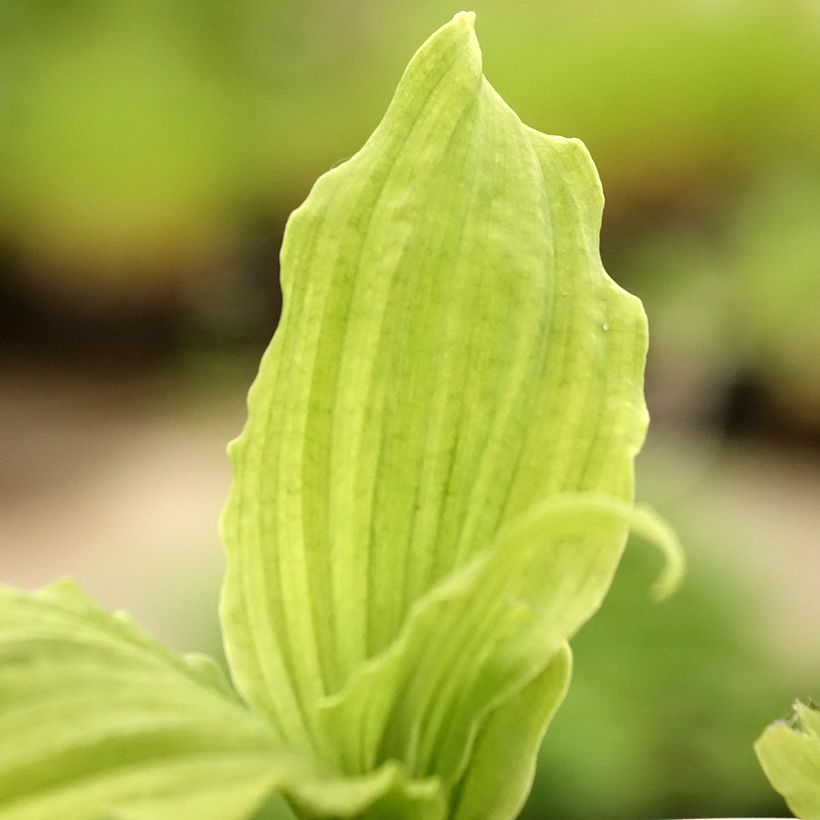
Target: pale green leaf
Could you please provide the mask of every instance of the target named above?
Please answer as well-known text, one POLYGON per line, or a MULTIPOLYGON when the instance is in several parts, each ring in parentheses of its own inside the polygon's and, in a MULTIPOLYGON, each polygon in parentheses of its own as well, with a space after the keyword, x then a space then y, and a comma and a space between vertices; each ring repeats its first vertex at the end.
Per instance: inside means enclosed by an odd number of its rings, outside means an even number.
POLYGON ((342 778, 310 759, 283 749, 267 722, 242 706, 217 666, 203 658, 180 658, 161 647, 121 614, 112 616, 100 609, 70 582, 61 582, 34 594, 0 587, 0 816, 5 820, 99 820, 104 817, 126 820, 226 820, 248 818, 275 788, 319 816, 356 817, 381 801, 391 800, 418 813, 443 801, 434 783, 407 784, 397 766, 386 766, 361 778, 342 778))
MULTIPOLYGON (((633 525, 640 534, 656 535, 650 514, 614 500, 587 495, 556 496, 532 509, 500 534, 496 543, 411 608, 404 630, 388 651, 361 666, 345 689, 320 704, 320 723, 328 740, 326 755, 335 755, 339 769, 353 773, 368 772, 385 760, 399 759, 412 777, 440 777, 447 788, 455 787, 467 766, 474 739, 485 718, 540 675, 582 623, 600 607, 622 552, 624 525, 633 525)), ((485 806, 486 817, 496 816, 485 806)))
MULTIPOLYGON (((229 560, 221 613, 228 654, 237 685, 292 747, 312 751, 344 773, 361 776, 395 760, 412 784, 435 781, 452 802, 462 787, 465 807, 474 805, 493 756, 479 738, 500 733, 525 691, 539 704, 519 746, 531 750, 565 686, 545 671, 577 628, 596 610, 606 591, 630 525, 647 521, 632 510, 633 463, 648 421, 642 391, 647 326, 640 302, 610 280, 600 263, 598 240, 603 199, 595 167, 580 141, 543 135, 525 126, 485 80, 471 14, 461 13, 428 40, 410 62, 384 119, 360 152, 322 177, 288 223, 282 253, 283 317, 250 394, 248 423, 230 450, 235 480, 221 523, 229 560), (488 761, 472 769, 471 755, 488 761)), ((509 793, 483 808, 488 818, 520 801, 518 778, 509 793)), ((664 592, 680 567, 673 565, 657 591, 664 592)), ((666 531, 650 534, 672 544, 666 531)))
POLYGON ((528 796, 535 773, 538 749, 549 723, 564 697, 569 684, 572 658, 569 646, 565 644, 539 676, 488 717, 476 739, 468 770, 455 788, 451 803, 454 820, 490 820, 494 817, 503 819, 515 817, 528 796))
POLYGON ((818 820, 820 816, 820 710, 798 702, 795 706, 795 714, 791 723, 777 722, 769 726, 755 743, 755 750, 762 767, 771 784, 784 798, 795 815, 806 820, 818 820))
POLYGON ((581 142, 542 135, 524 126, 484 79, 471 14, 461 14, 432 37, 414 57, 380 126, 358 155, 324 175, 288 223, 282 254, 283 318, 250 395, 248 426, 230 449, 236 479, 222 522, 230 562, 222 607, 227 647, 240 688, 295 742, 311 743, 314 704, 341 688, 359 664, 391 645, 416 599, 491 543, 502 526, 539 501, 557 493, 589 491, 628 500, 632 493, 632 459, 643 439, 646 422, 641 380, 647 337, 641 304, 606 277, 597 251, 602 199, 595 168, 581 142))
POLYGON ((219 819, 245 817, 269 790, 273 777, 274 739, 269 729, 241 706, 216 668, 206 668, 201 658, 192 664, 166 651, 134 627, 124 616, 109 616, 67 581, 32 595, 0 587, 0 816, 5 820, 39 820, 99 817, 120 808, 138 813, 142 801, 166 797, 180 810, 175 816, 154 811, 150 817, 191 816, 219 819))

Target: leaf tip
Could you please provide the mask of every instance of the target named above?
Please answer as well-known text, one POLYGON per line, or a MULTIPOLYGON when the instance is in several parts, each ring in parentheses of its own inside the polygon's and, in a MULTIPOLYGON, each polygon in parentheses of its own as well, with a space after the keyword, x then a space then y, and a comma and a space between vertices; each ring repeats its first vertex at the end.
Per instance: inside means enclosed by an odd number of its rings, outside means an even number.
POLYGON ((665 558, 665 565, 650 587, 650 593, 653 600, 660 603, 666 600, 676 593, 681 585, 685 574, 685 557, 682 546, 673 532, 669 530, 669 537, 657 542, 665 558))
POLYGON ((420 47, 408 66, 408 71, 416 64, 430 61, 435 65, 440 58, 447 54, 460 54, 462 66, 467 66, 479 77, 482 72, 482 56, 475 30, 476 13, 472 11, 459 11, 453 18, 433 33, 420 47))
POLYGON ((474 31, 475 25, 476 13, 473 11, 463 10, 456 13, 452 19, 452 23, 466 26, 470 31, 474 31))
POLYGON ((650 596, 657 602, 662 602, 674 594, 680 586, 685 575, 686 564, 685 553, 673 529, 656 513, 650 508, 640 504, 635 509, 635 518, 633 522, 633 530, 639 535, 657 548, 661 553, 665 562, 663 568, 650 588, 650 596))

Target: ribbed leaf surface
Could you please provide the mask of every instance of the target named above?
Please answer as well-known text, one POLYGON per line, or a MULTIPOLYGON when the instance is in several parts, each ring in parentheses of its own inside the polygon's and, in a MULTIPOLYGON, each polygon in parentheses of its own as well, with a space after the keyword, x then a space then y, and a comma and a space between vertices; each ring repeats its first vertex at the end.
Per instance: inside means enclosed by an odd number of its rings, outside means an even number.
MULTIPOLYGON (((283 318, 250 392, 248 425, 229 449, 236 479, 222 521, 229 562, 222 611, 227 649, 238 686, 293 746, 312 750, 348 774, 362 774, 394 759, 410 777, 438 777, 451 802, 467 776, 476 739, 514 712, 512 701, 538 678, 550 689, 521 728, 522 737, 538 737, 566 686, 565 641, 598 606, 608 586, 631 521, 632 461, 644 438, 647 418, 641 389, 647 330, 642 305, 605 275, 597 249, 603 198, 595 168, 581 142, 540 134, 523 125, 484 78, 471 14, 461 13, 415 54, 381 123, 359 154, 322 176, 288 223, 282 253, 283 318), (551 661, 562 674, 545 675, 551 661)), ((483 817, 503 816, 486 804, 483 817)))
POLYGON ((250 395, 248 425, 231 448, 236 480, 222 524, 230 561, 224 601, 224 623, 230 655, 242 689, 294 739, 309 739, 312 707, 323 696, 338 691, 361 663, 394 641, 411 605, 447 575, 491 544, 500 528, 532 504, 559 492, 589 491, 630 499, 633 457, 643 438, 646 419, 641 387, 646 335, 642 306, 605 275, 597 253, 602 196, 594 167, 581 143, 537 133, 523 125, 484 79, 470 15, 462 14, 438 32, 414 57, 379 128, 358 155, 324 175, 288 223, 282 256, 283 318, 250 395))
MULTIPOLYGON (((246 817, 271 786, 275 744, 271 731, 243 707, 233 695, 216 667, 203 659, 181 660, 154 643, 125 619, 112 617, 92 604, 75 586, 63 582, 35 595, 0 588, 0 816, 5 820, 63 820, 67 818, 98 818, 119 808, 139 813, 142 799, 167 798, 182 814, 217 820, 246 817)), ((156 805, 151 817, 168 817, 156 805)))
POLYGON ((216 665, 204 656, 177 657, 152 640, 123 615, 112 616, 95 605, 73 583, 64 581, 33 594, 0 587, 0 817, 4 820, 100 820, 105 817, 126 820, 243 820, 276 789, 317 816, 356 817, 373 807, 394 805, 401 810, 382 816, 442 816, 442 798, 434 782, 407 784, 399 768, 392 764, 358 778, 344 777, 312 758, 285 750, 265 719, 250 712, 238 699, 216 665))

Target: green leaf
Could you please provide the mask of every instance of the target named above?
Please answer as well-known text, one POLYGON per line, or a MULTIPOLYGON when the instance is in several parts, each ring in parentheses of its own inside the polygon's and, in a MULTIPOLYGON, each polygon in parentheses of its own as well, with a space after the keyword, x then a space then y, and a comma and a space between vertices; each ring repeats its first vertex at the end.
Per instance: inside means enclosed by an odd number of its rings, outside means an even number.
POLYGON ((755 750, 762 767, 771 784, 783 796, 795 816, 809 820, 820 817, 820 709, 797 702, 795 706, 792 724, 777 722, 769 726, 755 743, 755 750))
POLYGON ((107 812, 126 817, 160 817, 244 818, 270 789, 275 740, 269 729, 240 705, 216 667, 207 661, 176 658, 142 633, 122 615, 111 616, 97 607, 69 582, 62 582, 32 595, 0 587, 0 814, 5 820, 98 817, 107 812))
POLYGON ((32 595, 0 587, 0 814, 5 820, 245 818, 279 792, 302 818, 503 820, 519 809, 531 782, 537 745, 566 690, 570 672, 569 638, 600 607, 632 527, 659 544, 669 560, 656 592, 664 595, 679 577, 679 547, 667 528, 632 502, 632 463, 648 423, 641 389, 647 330, 641 304, 608 279, 597 254, 602 198, 596 171, 581 142, 543 135, 524 126, 483 77, 472 14, 460 13, 413 57, 382 123, 358 155, 322 177, 289 222, 282 253, 284 317, 250 394, 247 428, 230 449, 236 480, 222 522, 229 560, 222 611, 227 653, 245 704, 210 659, 168 653, 122 615, 108 615, 66 581, 32 595))
MULTIPOLYGON (((642 306, 606 276, 597 250, 603 197, 594 164, 580 141, 539 134, 522 123, 484 78, 471 14, 460 13, 425 43, 410 62, 382 123, 357 155, 321 177, 287 225, 281 260, 284 313, 249 397, 247 426, 230 448, 235 480, 221 523, 229 560, 221 610, 226 647, 237 686, 291 747, 312 752, 344 774, 363 776, 395 761, 409 781, 436 784, 465 817, 474 816, 482 778, 491 778, 500 759, 483 738, 500 736, 524 703, 537 703, 519 739, 503 744, 513 758, 530 754, 566 686, 565 640, 599 607, 633 522, 649 528, 645 514, 632 512, 633 460, 648 423, 642 389, 647 329, 642 306)), ((532 766, 525 766, 508 789, 483 805, 481 817, 501 816, 520 800, 532 766)), ((653 532, 669 545, 669 533, 653 532)))
POLYGON ((362 778, 340 778, 315 761, 283 749, 267 722, 244 708, 214 663, 200 656, 178 658, 144 634, 122 614, 112 616, 97 607, 73 583, 64 581, 33 594, 0 587, 0 816, 5 820, 98 820, 103 817, 127 820, 226 820, 248 818, 275 788, 320 816, 353 817, 389 798, 418 810, 440 799, 433 785, 421 783, 408 788, 396 766, 387 766, 362 778))
POLYGON ((404 630, 388 651, 363 665, 343 691, 321 703, 320 717, 344 771, 363 772, 375 767, 381 758, 402 760, 411 775, 421 777, 436 774, 452 785, 466 767, 466 753, 478 725, 487 714, 540 674, 573 633, 601 604, 622 552, 624 522, 640 526, 644 515, 625 504, 589 495, 555 497, 537 506, 502 533, 492 547, 425 597, 411 610, 404 630))
POLYGON ((454 820, 478 820, 490 817, 487 807, 491 807, 498 818, 515 818, 523 805, 531 788, 535 773, 538 749, 550 721, 566 693, 570 680, 572 658, 569 646, 565 644, 542 673, 522 690, 489 716, 476 739, 469 767, 453 792, 452 807, 454 820))
POLYGON ((236 478, 222 524, 230 563, 222 606, 228 652, 241 690, 295 742, 311 743, 316 702, 340 689, 362 662, 389 647, 414 601, 490 544, 501 527, 539 501, 557 493, 588 491, 631 499, 633 459, 647 427, 641 380, 647 338, 641 304, 606 277, 597 252, 602 195, 594 167, 581 142, 539 134, 523 125, 484 79, 471 14, 461 14, 432 37, 412 59, 383 122, 358 155, 324 175, 288 223, 282 254, 283 318, 250 395, 248 424, 230 450, 236 478))

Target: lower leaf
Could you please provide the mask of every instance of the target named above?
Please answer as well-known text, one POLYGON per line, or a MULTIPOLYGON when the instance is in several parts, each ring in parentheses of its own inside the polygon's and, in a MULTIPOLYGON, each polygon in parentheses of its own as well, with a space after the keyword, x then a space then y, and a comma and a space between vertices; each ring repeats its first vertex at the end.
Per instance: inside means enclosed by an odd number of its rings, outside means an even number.
POLYGON ((99 609, 71 582, 61 582, 31 595, 7 588, 0 589, 0 815, 6 820, 96 818, 122 810, 127 817, 139 816, 140 805, 150 806, 152 818, 191 816, 223 820, 246 817, 269 791, 274 772, 275 740, 265 724, 253 717, 234 697, 215 665, 200 658, 190 662, 173 655, 147 637, 123 616, 112 616, 99 609), (174 814, 163 811, 162 805, 173 806, 174 814))
POLYGON ((240 820, 251 816, 273 791, 279 791, 307 817, 360 817, 384 804, 397 811, 373 816, 443 818, 443 801, 436 781, 409 782, 396 764, 385 765, 360 777, 343 777, 305 756, 286 751, 265 719, 247 710, 213 661, 200 656, 179 658, 151 639, 122 614, 111 615, 99 608, 72 583, 64 581, 32 594, 0 586, 0 816, 5 820, 172 820, 240 820))

